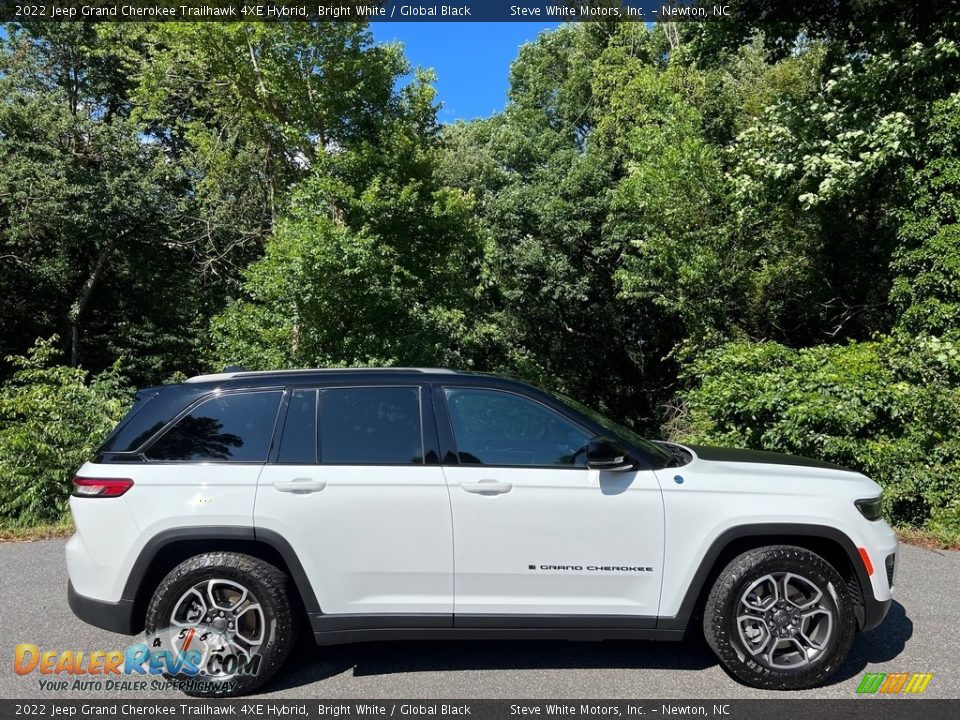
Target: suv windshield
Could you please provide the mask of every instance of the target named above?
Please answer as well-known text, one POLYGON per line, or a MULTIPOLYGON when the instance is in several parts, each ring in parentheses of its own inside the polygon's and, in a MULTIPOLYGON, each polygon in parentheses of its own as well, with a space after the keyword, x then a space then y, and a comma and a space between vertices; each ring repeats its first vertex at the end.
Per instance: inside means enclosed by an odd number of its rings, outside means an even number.
POLYGON ((674 459, 673 455, 664 448, 644 438, 628 428, 615 422, 577 401, 562 394, 544 388, 540 389, 589 418, 613 435, 628 444, 636 447, 646 453, 663 467, 672 463, 674 459))

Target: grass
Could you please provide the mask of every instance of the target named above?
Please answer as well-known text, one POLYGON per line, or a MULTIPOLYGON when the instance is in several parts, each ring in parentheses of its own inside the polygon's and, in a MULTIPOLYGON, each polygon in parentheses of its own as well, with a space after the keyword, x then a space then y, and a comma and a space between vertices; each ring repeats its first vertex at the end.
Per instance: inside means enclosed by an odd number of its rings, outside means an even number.
POLYGON ((40 525, 29 527, 0 527, 0 542, 23 542, 67 537, 73 533, 74 527, 71 519, 67 518, 57 523, 40 525))
POLYGON ((905 527, 897 527, 896 529, 899 540, 904 543, 917 546, 931 550, 939 549, 956 550, 960 550, 960 539, 955 537, 949 538, 921 529, 905 527))

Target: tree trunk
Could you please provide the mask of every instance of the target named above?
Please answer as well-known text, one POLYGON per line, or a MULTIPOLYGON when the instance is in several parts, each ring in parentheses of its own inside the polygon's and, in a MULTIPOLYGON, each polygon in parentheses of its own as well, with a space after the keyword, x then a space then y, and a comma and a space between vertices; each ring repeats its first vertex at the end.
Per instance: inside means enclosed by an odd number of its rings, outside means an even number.
POLYGON ((91 298, 95 288, 107 265, 107 261, 114 245, 109 241, 101 250, 93 269, 83 285, 79 299, 71 308, 69 316, 70 322, 70 365, 76 367, 78 364, 79 321, 91 298))

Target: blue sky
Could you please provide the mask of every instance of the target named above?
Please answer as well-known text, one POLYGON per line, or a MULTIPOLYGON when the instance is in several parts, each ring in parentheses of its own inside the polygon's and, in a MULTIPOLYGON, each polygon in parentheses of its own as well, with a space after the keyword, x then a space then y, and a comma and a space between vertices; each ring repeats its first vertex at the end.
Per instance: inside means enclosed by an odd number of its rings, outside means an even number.
POLYGON ((437 75, 438 100, 442 103, 439 118, 442 123, 488 116, 505 107, 508 84, 508 71, 520 45, 537 37, 544 29, 555 27, 560 23, 502 22, 498 23, 452 22, 409 22, 395 23, 373 22, 370 26, 377 41, 387 42, 397 40, 405 45, 407 56, 412 65, 433 68, 437 75))

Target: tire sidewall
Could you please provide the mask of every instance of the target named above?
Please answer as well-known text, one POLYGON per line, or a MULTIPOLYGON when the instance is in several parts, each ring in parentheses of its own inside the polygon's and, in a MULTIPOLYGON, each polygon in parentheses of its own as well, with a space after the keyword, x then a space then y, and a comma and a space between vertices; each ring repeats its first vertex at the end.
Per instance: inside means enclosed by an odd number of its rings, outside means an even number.
POLYGON ((704 623, 708 641, 722 662, 736 677, 752 686, 773 689, 804 689, 818 685, 838 668, 848 654, 856 627, 856 621, 848 591, 838 572, 820 556, 801 548, 778 546, 760 552, 746 553, 731 562, 719 578, 710 597, 704 623), (765 574, 792 573, 811 581, 824 594, 821 602, 834 612, 833 627, 825 647, 812 662, 796 668, 772 668, 751 655, 741 640, 737 623, 740 599, 749 586, 765 574))
POLYGON ((265 623, 264 639, 257 651, 261 657, 258 673, 251 675, 241 675, 220 679, 215 675, 199 675, 191 677, 163 672, 164 678, 184 685, 180 688, 185 694, 201 697, 227 697, 252 691, 270 678, 286 658, 291 642, 290 613, 289 606, 283 607, 287 600, 249 568, 242 566, 252 561, 276 571, 273 567, 252 558, 232 554, 222 556, 222 561, 203 562, 204 556, 193 558, 176 567, 161 583, 148 606, 145 625, 147 637, 151 639, 158 633, 170 628, 172 611, 185 592, 202 581, 215 578, 235 582, 247 589, 261 606, 265 623), (286 620, 287 628, 281 624, 286 620))

